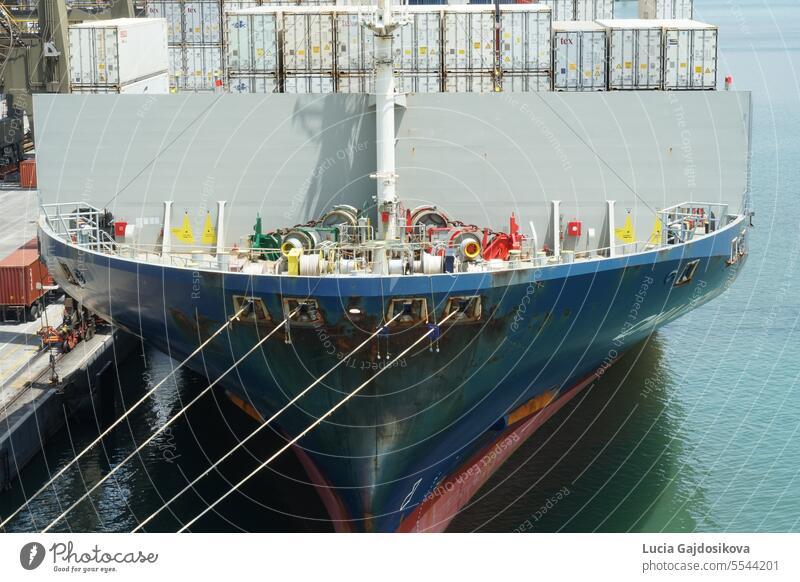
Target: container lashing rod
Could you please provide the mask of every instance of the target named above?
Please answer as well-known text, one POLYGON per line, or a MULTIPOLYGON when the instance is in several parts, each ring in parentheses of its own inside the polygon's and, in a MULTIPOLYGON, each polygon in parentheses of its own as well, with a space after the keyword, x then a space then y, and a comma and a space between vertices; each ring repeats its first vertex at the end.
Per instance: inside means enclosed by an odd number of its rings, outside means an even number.
POLYGON ((139 531, 162 511, 168 507, 178 498, 193 487, 202 479, 209 474, 217 467, 262 430, 271 425, 271 423, 292 406, 306 394, 319 384, 335 370, 346 362, 402 315, 402 311, 382 325, 362 342, 345 356, 340 359, 335 365, 304 389, 246 437, 240 441, 236 445, 176 494, 157 510, 136 526, 131 532, 134 533, 139 531))
POLYGON ((231 325, 238 316, 246 309, 243 307, 232 316, 207 339, 200 344, 195 350, 174 368, 157 384, 149 390, 122 415, 110 425, 95 439, 63 467, 19 507, 4 519, 0 524, 0 530, 4 527, 36 498, 42 493, 98 443, 153 394, 170 378, 180 369, 184 366, 221 333, 231 325))
MULTIPOLYGON (((187 412, 190 407, 211 390, 225 377, 281 328, 284 322, 282 321, 273 328, 268 334, 263 337, 210 384, 196 395, 187 405, 182 408, 131 453, 104 476, 78 499, 43 529, 41 533, 46 533, 55 525, 68 515, 71 511, 86 499, 99 487, 160 434, 187 412)), ((248 299, 242 309, 243 313, 235 319, 239 321, 243 317, 247 317, 252 312, 253 300, 248 299), (250 310, 245 309, 247 304, 251 306, 250 310)), ((294 310, 289 316, 293 314, 298 310, 294 310)))
MULTIPOLYGON (((179 529, 178 533, 184 532, 202 517, 262 470, 268 466, 271 462, 319 425, 329 416, 360 392, 376 378, 391 368, 390 366, 383 366, 374 375, 362 383, 305 429, 237 483, 216 500, 205 508, 196 516, 179 529)), ((432 334, 435 330, 431 328, 400 353, 397 358, 403 357, 432 334)), ((458 312, 454 310, 439 323, 444 323, 458 312)), ((184 491, 194 485, 193 481, 184 491)), ((137 530, 144 524, 140 524, 133 532, 137 530)), ((200 477, 210 472, 210 468, 200 477)), ((241 441, 237 447, 242 445, 245 441, 241 441)), ((256 432, 264 426, 263 424, 256 432)))

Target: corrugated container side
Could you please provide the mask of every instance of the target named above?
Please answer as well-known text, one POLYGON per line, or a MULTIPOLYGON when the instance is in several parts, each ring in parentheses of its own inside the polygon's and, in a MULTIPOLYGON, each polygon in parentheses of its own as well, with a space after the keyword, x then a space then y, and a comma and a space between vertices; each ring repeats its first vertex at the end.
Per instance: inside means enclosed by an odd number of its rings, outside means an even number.
POLYGON ((575 0, 536 0, 535 3, 547 6, 551 8, 552 20, 562 21, 575 19, 575 0))
POLYGON ((437 93, 442 91, 442 76, 438 73, 421 72, 421 73, 402 72, 396 74, 396 87, 398 92, 405 93, 437 93))
POLYGON ((638 12, 639 18, 646 19, 693 19, 693 0, 638 0, 638 12))
POLYGON ((305 75, 300 74, 286 74, 283 80, 284 86, 284 92, 298 94, 310 94, 331 93, 335 92, 335 85, 333 76, 330 74, 305 75))
POLYGON ((337 48, 336 53, 336 66, 338 71, 370 71, 374 69, 374 33, 360 23, 369 13, 337 13, 335 19, 337 48))
POLYGON ((606 30, 599 26, 588 24, 582 30, 575 27, 562 27, 554 23, 553 32, 553 86, 555 91, 597 91, 606 89, 608 80, 606 63, 607 57, 607 39, 606 30))
POLYGON ((200 46, 192 45, 186 47, 185 53, 186 65, 186 75, 180 88, 195 91, 213 91, 217 80, 223 79, 221 46, 200 46))
POLYGON ((187 1, 184 5, 184 39, 186 43, 211 45, 222 42, 221 31, 221 13, 219 1, 187 1))
POLYGON ((574 19, 578 21, 592 21, 598 19, 610 19, 614 17, 614 0, 575 0, 575 4, 574 19))
POLYGON ((333 71, 333 12, 309 13, 287 11, 283 13, 282 21, 283 41, 283 57, 284 67, 287 72, 301 72, 328 73, 333 71))
POLYGON ((664 88, 672 90, 709 90, 716 89, 717 83, 717 59, 718 31, 716 27, 689 28, 671 27, 669 23, 665 23, 664 42, 665 61, 664 82, 664 88))
POLYGON ((454 10, 454 5, 445 10, 444 28, 445 48, 445 54, 444 63, 446 71, 491 71, 496 67, 495 55, 495 13, 493 8, 468 11, 454 10))
POLYGON ((551 12, 544 10, 523 10, 514 9, 510 10, 501 5, 500 10, 500 66, 503 71, 546 71, 551 69, 551 12))
POLYGON ((374 93, 374 75, 368 74, 340 74, 337 78, 337 84, 336 91, 342 93, 374 93))
POLYGON ((546 92, 552 90, 551 79, 550 74, 546 72, 541 72, 537 73, 505 73, 500 80, 499 86, 502 92, 546 92))
POLYGON ((167 23, 167 39, 169 44, 177 44, 183 42, 183 24, 182 5, 178 2, 174 0, 167 1, 148 1, 145 8, 145 16, 148 18, 164 18, 167 23))
POLYGON ((441 10, 432 9, 424 12, 415 11, 409 13, 410 23, 395 30, 393 37, 394 66, 396 70, 413 71, 439 71, 441 67, 441 10))
POLYGON ((38 250, 34 247, 33 249, 21 248, 14 251, 7 257, 0 262, 0 304, 11 306, 29 306, 44 294, 43 289, 37 289, 37 284, 43 286, 50 283, 50 278, 46 268, 39 260, 38 250))
POLYGON ((597 22, 607 27, 609 53, 608 65, 609 69, 609 89, 616 90, 636 89, 643 90, 661 89, 663 82, 663 32, 660 26, 647 26, 635 23, 623 24, 622 20, 597 22), (619 23, 615 26, 608 26, 607 23, 619 23))
POLYGON ((228 75, 244 74, 267 73, 274 75, 278 73, 278 42, 276 13, 261 13, 235 14, 225 15, 226 61, 228 75))
POLYGON ((489 93, 495 91, 494 75, 487 73, 448 73, 445 78, 444 88, 445 92, 454 92, 489 93))
POLYGON ((261 94, 278 92, 279 88, 278 76, 274 74, 265 74, 263 75, 231 76, 229 79, 229 91, 232 93, 257 93, 261 94))

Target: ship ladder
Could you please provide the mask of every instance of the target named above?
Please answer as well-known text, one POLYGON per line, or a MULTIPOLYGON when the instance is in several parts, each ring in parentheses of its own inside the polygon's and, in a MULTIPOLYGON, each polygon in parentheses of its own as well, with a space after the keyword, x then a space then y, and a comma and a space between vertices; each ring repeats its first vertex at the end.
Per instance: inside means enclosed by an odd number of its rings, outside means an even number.
POLYGON ((193 352, 151 389, 147 392, 122 415, 52 477, 18 508, 3 520, 0 524, 0 531, 16 516, 51 485, 73 465, 79 461, 82 457, 143 403, 171 377, 194 357, 207 345, 232 324, 241 315, 251 307, 248 301, 217 330, 197 347, 193 352))
MULTIPOLYGON (((266 467, 276 458, 296 443, 320 424, 348 401, 355 396, 381 374, 389 370, 391 366, 383 366, 375 374, 362 383, 305 429, 271 456, 212 503, 191 520, 180 528, 177 533, 184 532, 202 517, 249 480, 266 467)), ((432 327, 398 355, 396 359, 402 358, 437 330, 438 328, 432 327)), ((216 467, 222 459, 221 459, 188 485, 177 495, 170 500, 168 504, 188 489, 194 486, 196 482, 216 467)), ((163 509, 166 505, 149 517, 132 531, 137 531, 154 516, 163 509)), ((454 310, 440 321, 440 325, 444 323, 459 311, 454 310)), ((247 438, 232 449, 229 454, 241 446, 247 438)), ((255 430, 250 436, 261 430, 265 424, 255 430)))

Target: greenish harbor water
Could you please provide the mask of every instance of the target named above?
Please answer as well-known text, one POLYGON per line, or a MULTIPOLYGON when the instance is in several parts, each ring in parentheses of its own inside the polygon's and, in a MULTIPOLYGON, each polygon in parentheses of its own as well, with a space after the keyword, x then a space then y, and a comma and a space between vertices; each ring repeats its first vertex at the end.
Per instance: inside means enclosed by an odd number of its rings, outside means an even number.
MULTIPOLYGON (((635 347, 597 383, 570 402, 512 457, 453 522, 450 531, 613 531, 800 531, 800 268, 797 263, 800 250, 800 87, 797 74, 800 51, 800 5, 794 0, 695 0, 695 18, 720 25, 720 75, 733 74, 736 89, 753 91, 752 196, 757 214, 750 236, 748 265, 734 285, 721 297, 657 332, 646 344, 635 347)), ((129 531, 253 429, 252 422, 220 395, 203 399, 187 416, 159 438, 56 529, 63 531, 129 531)), ((200 523, 194 531, 331 531, 324 509, 294 456, 286 454, 200 523)), ((176 378, 81 462, 81 471, 71 471, 14 520, 9 531, 40 530, 169 418, 207 384, 205 379, 181 370, 176 378)), ((221 474, 214 473, 151 524, 148 531, 174 531, 253 468, 283 441, 275 434, 263 434, 231 460, 221 474)), ((72 423, 52 440, 9 491, 0 494, 0 516, 16 508, 97 435, 97 424, 72 423)), ((128 405, 177 365, 165 355, 147 348, 120 365, 119 376, 128 405)), ((123 402, 112 396, 96 412, 98 425, 109 424, 123 412, 123 402)), ((619 16, 634 14, 635 2, 617 2, 619 16)))

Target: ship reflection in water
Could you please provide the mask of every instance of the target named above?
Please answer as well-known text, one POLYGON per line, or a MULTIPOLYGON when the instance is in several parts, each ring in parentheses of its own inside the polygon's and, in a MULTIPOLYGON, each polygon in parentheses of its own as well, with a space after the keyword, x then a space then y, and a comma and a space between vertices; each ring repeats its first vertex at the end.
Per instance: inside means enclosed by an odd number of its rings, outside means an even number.
MULTIPOLYGON (((702 492, 678 491, 692 467, 684 462, 679 434, 683 415, 680 402, 670 401, 673 371, 667 365, 662 342, 657 336, 635 347, 591 388, 583 392, 548 422, 497 473, 450 526, 449 531, 562 531, 694 530, 693 512, 702 511, 702 492)), ((58 525, 56 531, 129 531, 254 429, 254 423, 220 393, 204 398, 142 452, 141 461, 128 463, 67 521, 58 525)), ((332 526, 316 493, 294 455, 284 455, 196 525, 194 531, 332 531, 332 526)), ((69 477, 58 481, 55 489, 40 496, 11 525, 11 532, 42 529, 86 490, 151 434, 206 385, 205 379, 181 369, 172 385, 166 385, 122 427, 107 437, 105 448, 96 447, 69 477)), ((148 531, 174 531, 251 470, 285 441, 278 435, 265 430, 216 471, 147 526, 148 531)), ((21 486, 29 494, 45 483, 47 475, 56 471, 98 434, 97 424, 110 423, 124 411, 118 389, 109 391, 101 409, 97 411, 98 422, 74 422, 48 444, 45 454, 23 471, 23 480, 0 496, 0 514, 7 513, 25 500, 21 486)), ((146 349, 144 358, 134 356, 120 366, 121 388, 129 404, 168 373, 175 363, 158 351, 146 349)))

